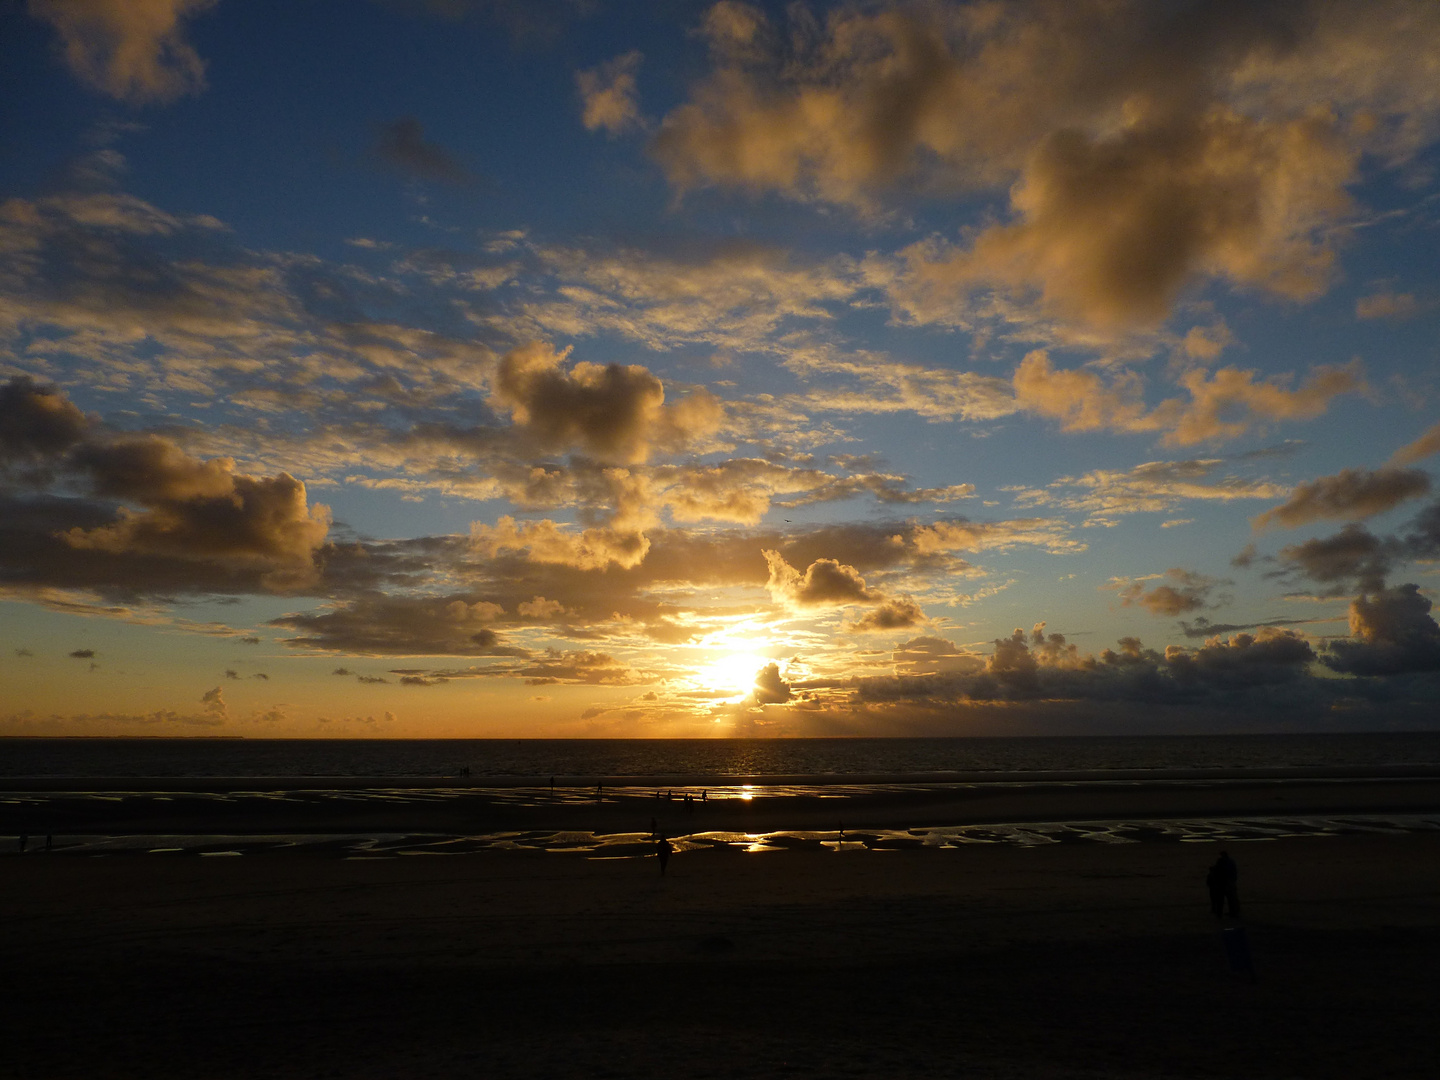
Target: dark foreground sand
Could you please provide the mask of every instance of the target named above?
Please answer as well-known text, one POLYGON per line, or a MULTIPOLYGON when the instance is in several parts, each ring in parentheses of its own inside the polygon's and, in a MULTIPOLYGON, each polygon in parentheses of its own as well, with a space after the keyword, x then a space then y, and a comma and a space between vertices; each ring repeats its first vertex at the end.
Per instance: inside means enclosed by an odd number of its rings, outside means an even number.
POLYGON ((594 860, 571 854, 505 853, 360 861, 294 853, 235 858, 10 856, 0 859, 0 963, 5 989, 0 1028, 0 1075, 16 1078, 449 1077, 1345 1077, 1435 1077, 1435 1003, 1440 1000, 1440 833, 1302 838, 1234 845, 1258 982, 1230 971, 1202 887, 1214 845, 1149 844, 744 854, 714 850, 676 855, 663 879, 654 860, 594 860))

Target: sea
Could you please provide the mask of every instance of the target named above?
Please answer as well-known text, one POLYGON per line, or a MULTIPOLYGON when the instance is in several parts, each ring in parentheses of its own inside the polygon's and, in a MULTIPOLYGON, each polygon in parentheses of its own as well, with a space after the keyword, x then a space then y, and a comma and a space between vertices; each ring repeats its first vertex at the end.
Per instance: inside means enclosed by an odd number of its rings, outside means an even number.
POLYGON ((457 776, 521 785, 546 777, 562 783, 666 777, 677 784, 714 778, 842 780, 853 776, 932 779, 938 774, 1067 773, 1082 774, 1190 770, 1359 769, 1440 765, 1440 732, 1389 733, 1107 737, 924 738, 483 740, 451 739, 0 738, 0 779, 331 777, 404 781, 457 776))
POLYGON ((551 827, 485 833, 391 832, 273 836, 207 831, 215 808, 342 803, 361 812, 464 804, 552 810, 607 804, 634 806, 638 821, 659 815, 683 827, 664 832, 677 854, 716 848, 755 853, 790 850, 879 851, 913 848, 956 849, 978 843, 1028 847, 1058 843, 1239 842, 1287 837, 1440 831, 1440 811, 1429 813, 1103 821, 999 821, 915 828, 783 829, 757 834, 683 831, 691 800, 826 800, 842 822, 846 805, 876 798, 914 799, 992 785, 1048 786, 1316 781, 1331 783, 1440 777, 1440 732, 1367 734, 871 739, 559 740, 299 740, 207 738, 0 738, 0 853, 83 855, 232 856, 301 850, 359 859, 525 850, 577 854, 592 858, 643 858, 654 853, 655 833, 591 831, 551 827), (120 822, 141 819, 151 810, 198 826, 182 835, 134 834, 120 822), (83 833, 54 826, 69 817, 92 822, 83 833), (96 830, 110 808, 124 811, 114 827, 96 830))

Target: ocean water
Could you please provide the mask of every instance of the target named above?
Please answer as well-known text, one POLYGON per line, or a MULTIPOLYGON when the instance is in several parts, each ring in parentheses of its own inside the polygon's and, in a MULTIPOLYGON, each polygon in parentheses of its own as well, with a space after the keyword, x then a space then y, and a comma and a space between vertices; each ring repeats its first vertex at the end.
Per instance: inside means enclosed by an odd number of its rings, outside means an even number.
POLYGON ((6 778, 86 778, 337 777, 406 780, 460 775, 503 783, 555 777, 558 783, 599 778, 665 778, 679 784, 687 778, 742 777, 762 781, 767 777, 935 779, 937 774, 1049 772, 1068 773, 1211 769, 1229 770, 1440 765, 1440 732, 1359 734, 1008 738, 633 740, 336 740, 0 738, 0 783, 6 778))

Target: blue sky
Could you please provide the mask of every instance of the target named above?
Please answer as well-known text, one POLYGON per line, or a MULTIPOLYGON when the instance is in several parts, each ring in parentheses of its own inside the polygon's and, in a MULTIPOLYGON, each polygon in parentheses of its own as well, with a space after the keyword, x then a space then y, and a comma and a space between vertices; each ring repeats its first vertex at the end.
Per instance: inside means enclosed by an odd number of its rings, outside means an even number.
POLYGON ((1440 632, 1431 613, 1440 525, 1433 480, 1438 423, 1440 15, 1431 4, 976 3, 808 4, 323 0, 35 0, 0 11, 0 501, 0 733, 399 736, 955 734, 1374 729, 1432 724, 1440 691, 1440 632))

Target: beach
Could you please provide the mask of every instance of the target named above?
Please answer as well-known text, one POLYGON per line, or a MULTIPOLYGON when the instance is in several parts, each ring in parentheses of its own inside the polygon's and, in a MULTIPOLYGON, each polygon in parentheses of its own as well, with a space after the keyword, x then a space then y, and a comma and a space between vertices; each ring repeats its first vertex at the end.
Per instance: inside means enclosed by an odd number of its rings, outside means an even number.
MULTIPOLYGON (((1311 811, 1434 815, 1434 780, 1289 785, 1002 786, 977 794, 880 792, 838 803, 813 794, 676 803, 640 793, 506 810, 503 823, 571 828, 577 837, 632 828, 659 804, 676 820, 677 851, 663 877, 644 844, 567 850, 490 849, 447 857, 421 846, 358 859, 341 845, 255 846, 242 855, 198 856, 200 846, 84 857, 36 849, 0 859, 0 958, 13 989, 3 1017, 6 1073, 18 1077, 729 1077, 1278 1077, 1433 1076, 1433 1006, 1440 983, 1440 830, 1359 824, 1355 830, 1249 841, 867 844, 901 823, 937 825, 968 805, 972 822, 1096 820, 1127 806, 1136 819, 1247 814, 1311 811), (1217 922, 1208 907, 1203 876, 1223 845, 1239 862, 1243 923, 1217 922), (687 820, 701 831, 774 826, 808 842, 759 849, 683 842, 687 820), (1233 970, 1219 935, 1226 925, 1244 925, 1255 973, 1233 970), (839 804, 850 817, 843 842, 828 817, 839 804)), ((462 801, 318 804, 328 819, 415 832, 430 809, 443 835, 462 801)), ((174 833, 192 816, 157 817, 167 795, 128 808, 174 833)), ((315 826, 313 804, 278 801, 290 825, 315 826)), ((243 798, 224 824, 241 836, 243 798)), ((272 831, 279 818, 260 814, 247 824, 272 831)), ((127 814, 123 798, 102 805, 127 814)))

